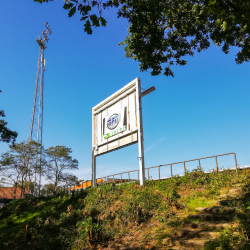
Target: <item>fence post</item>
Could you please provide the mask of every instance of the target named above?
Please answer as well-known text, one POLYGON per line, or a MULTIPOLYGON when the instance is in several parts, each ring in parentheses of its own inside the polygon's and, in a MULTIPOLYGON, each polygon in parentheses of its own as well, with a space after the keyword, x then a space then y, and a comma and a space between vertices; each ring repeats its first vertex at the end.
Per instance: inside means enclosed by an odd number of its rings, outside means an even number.
POLYGON ((200 159, 199 160, 199 168, 201 171, 201 166, 200 159))
POLYGON ((184 164, 184 172, 186 175, 186 170, 185 161, 183 162, 184 164))
POLYGON ((215 156, 216 166, 216 173, 218 173, 218 167, 217 156, 215 156))
POLYGON ((234 152, 235 163, 236 173, 238 172, 237 166, 237 162, 236 155, 234 152))
POLYGON ((159 164, 158 169, 159 179, 160 181, 160 166, 159 164))
POLYGON ((172 164, 170 164, 171 176, 172 178, 172 164))

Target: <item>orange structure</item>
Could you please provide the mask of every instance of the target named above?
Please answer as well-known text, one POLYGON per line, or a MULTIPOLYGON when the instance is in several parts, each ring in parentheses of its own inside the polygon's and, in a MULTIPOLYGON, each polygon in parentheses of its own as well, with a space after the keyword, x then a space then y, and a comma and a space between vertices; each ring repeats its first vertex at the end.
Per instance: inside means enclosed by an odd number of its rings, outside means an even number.
MULTIPOLYGON (((14 196, 14 190, 15 188, 13 187, 0 187, 0 199, 15 199, 13 198, 20 199, 21 197, 21 188, 19 187, 16 188, 16 194, 14 196)), ((29 192, 28 188, 25 188, 24 194, 29 194, 29 192)))
MULTIPOLYGON (((115 182, 116 184, 123 183, 127 182, 127 180, 123 179, 117 179, 110 178, 106 179, 98 179, 96 180, 97 186, 99 183, 99 186, 102 182, 104 183, 108 183, 115 182)), ((67 190, 73 190, 84 189, 88 188, 92 186, 92 181, 90 180, 86 180, 88 181, 83 182, 80 184, 70 188, 67 190)), ((130 181, 132 181, 131 179, 130 181)), ((135 181, 134 179, 133 181, 135 181)))
MULTIPOLYGON (((67 190, 74 190, 81 189, 85 189, 92 186, 92 181, 87 181, 83 182, 80 184, 70 188, 67 190)), ((101 183, 103 179, 98 179, 97 181, 97 185, 99 182, 99 184, 101 183)))

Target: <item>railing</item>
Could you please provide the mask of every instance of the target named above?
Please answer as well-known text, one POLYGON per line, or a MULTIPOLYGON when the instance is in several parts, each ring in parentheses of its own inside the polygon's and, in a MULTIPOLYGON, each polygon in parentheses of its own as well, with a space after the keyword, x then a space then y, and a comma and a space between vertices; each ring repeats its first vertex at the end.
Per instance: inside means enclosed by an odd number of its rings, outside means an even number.
POLYGON ((122 175, 127 173, 128 175, 128 179, 124 179, 129 182, 131 181, 135 181, 135 179, 130 179, 130 173, 133 172, 138 172, 138 181, 139 179, 139 170, 130 170, 132 171, 128 171, 116 174, 107 176, 100 178, 102 183, 106 182, 104 180, 105 178, 107 183, 109 181, 109 177, 113 177, 113 182, 116 181, 118 181, 120 179, 120 183, 122 183, 122 179, 123 181, 122 176, 122 175), (120 175, 121 178, 118 179, 115 179, 115 177, 116 175, 120 175))
MULTIPOLYGON (((186 168, 186 164, 187 162, 198 161, 199 165, 199 169, 201 170, 201 161, 202 159, 215 158, 216 168, 217 172, 218 170, 218 163, 217 158, 221 156, 232 155, 234 155, 236 174, 238 171, 236 155, 235 153, 225 153, 227 154, 222 154, 213 156, 205 157, 189 160, 178 162, 160 165, 147 168, 145 168, 145 171, 148 170, 148 181, 149 179, 149 170, 154 168, 158 168, 158 176, 160 176, 156 179, 160 180, 161 178, 160 168, 164 166, 170 166, 170 170, 171 176, 169 177, 173 177, 173 165, 183 163, 184 171, 184 175, 187 171, 186 168)), ((138 172, 138 181, 139 179, 139 170, 131 170, 133 171, 128 171, 112 175, 101 177, 103 178, 100 178, 102 183, 104 183, 105 182, 104 179, 108 180, 106 182, 108 182, 109 181, 108 178, 113 176, 113 181, 115 181, 115 178, 114 178, 116 175, 120 175, 120 184, 121 183, 123 182, 122 175, 124 174, 128 174, 128 179, 125 179, 126 182, 135 181, 135 179, 131 180, 130 177, 130 173, 133 172, 138 172)), ((116 179, 117 182, 119 179, 116 179)))
MULTIPOLYGON (((232 155, 234 155, 235 167, 236 173, 239 169, 250 168, 250 165, 239 167, 237 165, 236 153, 227 153, 227 154, 223 154, 212 156, 200 158, 184 161, 172 163, 146 168, 144 169, 148 171, 148 181, 149 179, 149 173, 150 169, 157 168, 158 168, 158 178, 154 179, 155 180, 159 180, 173 177, 173 165, 179 164, 183 164, 184 172, 185 173, 187 172, 186 168, 186 164, 187 162, 198 161, 199 165, 199 169, 201 169, 201 160, 211 158, 215 158, 216 169, 218 172, 218 163, 217 158, 221 156, 232 155), (170 166, 170 170, 171 176, 167 177, 161 178, 161 167, 165 167, 163 166, 170 166)), ((58 187, 57 188, 55 192, 51 190, 47 190, 40 195, 42 195, 47 197, 51 196, 60 195, 72 195, 70 194, 81 192, 81 190, 85 189, 85 187, 83 187, 83 183, 81 183, 81 184, 77 186, 73 186, 69 185, 58 187)), ((131 170, 133 171, 128 171, 116 174, 103 177, 98 179, 99 183, 103 183, 111 181, 115 181, 117 183, 136 181, 136 179, 131 179, 130 173, 134 172, 138 172, 138 176, 137 180, 139 181, 139 170, 131 170), (123 174, 128 174, 128 179, 123 179, 123 174), (120 178, 115 178, 116 175, 120 176, 120 178), (108 177, 114 177, 112 178, 108 179, 110 178, 108 177), (103 180, 106 179, 106 181, 103 180)), ((28 193, 27 193, 22 197, 18 197, 17 194, 12 193, 12 198, 17 199, 23 198, 27 195, 38 196, 38 193, 34 192, 30 192, 32 191, 30 189, 28 193)), ((1 197, 0 195, 0 199, 11 199, 11 197, 7 198, 8 197, 1 197)), ((91 187, 91 180, 90 183, 87 187, 91 187)))
POLYGON ((186 164, 187 162, 198 161, 199 163, 199 168, 201 171, 201 161, 202 159, 215 158, 216 168, 217 172, 218 170, 218 164, 217 157, 222 156, 229 155, 233 154, 234 156, 235 162, 235 166, 236 172, 238 171, 237 164, 236 154, 234 153, 226 153, 228 154, 223 154, 212 156, 199 158, 190 160, 184 161, 173 163, 161 165, 147 168, 145 168, 145 170, 148 169, 148 180, 149 178, 149 169, 156 168, 158 168, 159 179, 161 179, 160 174, 160 167, 165 166, 170 166, 171 177, 173 176, 172 169, 172 165, 179 164, 183 163, 184 169, 184 173, 186 173, 186 164))

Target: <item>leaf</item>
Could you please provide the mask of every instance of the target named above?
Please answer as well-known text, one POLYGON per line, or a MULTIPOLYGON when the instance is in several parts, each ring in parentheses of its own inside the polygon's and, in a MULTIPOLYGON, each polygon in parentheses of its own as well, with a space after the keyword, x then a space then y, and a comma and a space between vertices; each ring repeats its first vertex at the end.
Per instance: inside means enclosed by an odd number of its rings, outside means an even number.
POLYGON ((204 14, 205 15, 209 14, 210 10, 211 12, 211 7, 205 7, 200 11, 200 15, 204 14))
POLYGON ((85 16, 81 18, 80 21, 86 20, 88 17, 89 16, 85 16))
POLYGON ((210 0, 208 5, 214 5, 216 2, 216 0, 210 0))
POLYGON ((106 27, 107 22, 104 18, 100 17, 99 20, 101 21, 101 25, 106 27))
POLYGON ((227 22, 225 20, 221 26, 223 31, 226 31, 227 26, 227 22))
POLYGON ((227 9, 223 8, 220 13, 222 15, 227 11, 225 10, 227 9))
POLYGON ((175 77, 174 76, 173 72, 169 67, 165 67, 165 70, 164 75, 169 76, 175 77))
POLYGON ((100 26, 99 21, 99 20, 95 14, 93 15, 91 15, 90 18, 92 22, 93 26, 97 27, 100 26))
POLYGON ((240 32, 243 33, 244 33, 247 27, 247 23, 246 26, 245 24, 241 30, 240 28, 240 32))
POLYGON ((72 6, 73 7, 74 4, 70 3, 65 3, 63 7, 65 10, 69 10, 72 6))
POLYGON ((71 17, 75 14, 76 10, 76 6, 73 6, 75 7, 71 8, 68 14, 69 17, 71 17))
POLYGON ((84 29, 85 32, 87 32, 87 34, 92 34, 92 32, 91 25, 89 20, 88 19, 84 25, 85 28, 84 29))
POLYGON ((215 25, 218 27, 221 23, 220 19, 218 19, 215 21, 215 25))

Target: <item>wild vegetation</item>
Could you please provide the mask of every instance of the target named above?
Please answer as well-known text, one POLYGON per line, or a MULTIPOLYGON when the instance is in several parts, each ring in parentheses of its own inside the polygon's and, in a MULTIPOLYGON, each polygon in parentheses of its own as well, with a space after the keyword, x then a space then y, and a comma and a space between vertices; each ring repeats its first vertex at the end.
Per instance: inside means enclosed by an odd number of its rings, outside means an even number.
MULTIPOLYGON (((0 249, 54 249, 70 249, 74 250, 87 249, 117 249, 121 246, 131 249, 154 249, 158 247, 168 248, 169 240, 176 235, 184 223, 196 222, 200 219, 190 218, 189 214, 197 214, 196 207, 208 207, 221 195, 228 193, 229 189, 238 185, 243 192, 250 184, 250 170, 229 171, 207 174, 197 169, 180 177, 174 177, 170 179, 159 181, 146 181, 146 185, 142 187, 138 182, 127 184, 116 185, 115 183, 103 184, 97 187, 70 194, 59 194, 55 197, 28 198, 21 200, 14 200, 0 210, 0 249)), ((206 245, 206 249, 249 249, 250 216, 250 199, 247 195, 230 203, 236 214, 229 228, 220 229, 220 234, 217 238, 212 240, 206 245)), ((227 207, 220 207, 219 214, 227 207)))
MULTIPOLYGON (((15 141, 18 134, 16 131, 13 131, 11 130, 7 127, 8 123, 2 119, 0 119, 0 142, 11 143, 13 144, 15 141)), ((4 110, 0 110, 0 117, 5 117, 5 114, 4 110)), ((0 89, 0 93, 2 92, 0 89)))
POLYGON ((21 187, 22 191, 21 196, 23 196, 25 188, 29 188, 29 193, 33 195, 39 193, 39 179, 41 175, 48 182, 42 187, 40 187, 40 192, 45 193, 52 190, 55 194, 58 189, 64 186, 68 186, 77 184, 78 178, 68 171, 78 169, 78 161, 71 156, 72 150, 64 146, 60 146, 50 147, 46 150, 38 143, 34 141, 30 141, 26 142, 24 141, 9 146, 9 151, 1 154, 0 163, 0 186, 10 187, 13 186, 16 191, 16 187, 21 187))

